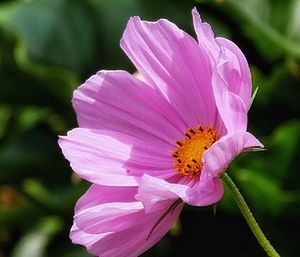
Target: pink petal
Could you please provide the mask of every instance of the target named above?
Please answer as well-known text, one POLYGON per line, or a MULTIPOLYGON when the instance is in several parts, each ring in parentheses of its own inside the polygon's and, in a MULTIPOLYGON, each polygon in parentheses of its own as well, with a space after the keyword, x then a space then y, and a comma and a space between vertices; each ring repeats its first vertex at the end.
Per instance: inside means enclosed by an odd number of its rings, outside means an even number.
POLYGON ((115 139, 108 134, 104 135, 98 134, 97 131, 81 128, 70 130, 67 136, 60 137, 59 144, 66 159, 70 160, 71 166, 76 173, 83 178, 93 183, 108 185, 133 186, 137 185, 136 179, 134 177, 128 176, 125 168, 124 167, 124 162, 130 158, 131 146, 115 139))
POLYGON ((140 201, 144 204, 145 209, 146 213, 154 211, 153 206, 160 202, 162 202, 169 199, 175 201, 180 197, 185 203, 186 197, 186 191, 190 188, 186 185, 178 184, 168 182, 159 178, 151 176, 145 174, 142 178, 139 184, 138 194, 136 195, 136 199, 140 201))
POLYGON ((187 191, 187 197, 188 199, 187 203, 194 206, 208 206, 217 203, 222 198, 224 193, 224 189, 223 185, 221 181, 218 177, 214 177, 207 173, 202 171, 201 177, 199 181, 192 187, 187 191))
POLYGON ((76 212, 80 212, 81 210, 106 203, 115 202, 119 202, 123 203, 130 202, 134 202, 135 200, 135 195, 137 192, 137 188, 135 187, 114 187, 113 191, 113 195, 111 192, 112 190, 111 186, 106 186, 94 184, 92 184, 85 194, 78 200, 75 209, 76 212), (127 194, 124 194, 124 190, 126 190, 127 194))
POLYGON ((115 220, 117 215, 121 216, 135 212, 143 209, 143 205, 135 200, 135 196, 137 192, 137 187, 113 187, 93 184, 89 189, 78 201, 76 205, 74 219, 75 217, 76 222, 79 227, 84 226, 87 233, 89 230, 93 231, 93 227, 97 229, 99 223, 104 223, 101 227, 101 232, 107 232, 111 231, 111 227, 105 228, 104 226, 108 224, 109 214, 116 213, 116 215, 111 215, 112 220, 115 220))
POLYGON ((246 131, 247 127, 247 109, 242 99, 237 95, 230 91, 230 87, 226 81, 223 76, 223 70, 228 62, 227 56, 225 56, 224 52, 221 52, 218 61, 217 65, 214 71, 212 81, 214 93, 216 104, 222 119, 226 127, 228 134, 237 131, 246 131))
POLYGON ((225 53, 227 57, 226 59, 228 60, 224 66, 223 72, 223 76, 225 80, 229 86, 229 90, 236 95, 240 97, 246 106, 247 110, 250 108, 252 87, 250 69, 246 59, 244 55, 238 47, 238 46, 231 41, 224 38, 217 38, 216 40, 220 47, 220 48, 225 49, 225 53))
POLYGON ((208 23, 204 22, 202 22, 202 20, 196 8, 195 7, 192 11, 193 21, 194 28, 197 36, 198 43, 203 47, 207 54, 210 58, 212 63, 215 64, 218 57, 219 56, 220 48, 216 42, 215 39, 214 33, 211 27, 208 23))
POLYGON ((161 91, 184 120, 187 127, 192 127, 197 124, 208 125, 214 124, 217 117, 216 107, 214 101, 211 84, 212 68, 209 58, 201 46, 197 44, 196 40, 167 20, 162 19, 156 22, 150 22, 142 21, 137 17, 132 17, 129 22, 121 40, 121 46, 128 56, 147 82, 157 88, 161 91))
POLYGON ((90 233, 101 233, 121 231, 124 230, 124 222, 129 223, 129 222, 133 223, 137 220, 143 217, 143 206, 141 202, 134 201, 136 202, 118 202, 106 203, 88 208, 76 213, 74 217, 78 227, 83 228, 85 232, 90 233))
POLYGON ((95 75, 88 79, 79 89, 74 92, 73 103, 76 111, 79 124, 80 127, 99 129, 104 129, 122 132, 142 139, 146 142, 156 142, 161 145, 172 144, 185 128, 185 124, 181 119, 174 111, 170 104, 155 90, 125 71, 100 71, 95 75))
MULTIPOLYGON (((116 257, 120 256, 138 256, 149 248, 163 237, 174 223, 182 209, 182 204, 167 215, 164 215, 173 202, 173 200, 165 200, 159 203, 159 208, 153 207, 155 211, 146 214, 140 201, 125 202, 114 198, 114 203, 109 195, 107 203, 101 203, 98 205, 88 205, 88 208, 78 208, 75 215, 74 224, 70 236, 73 242, 84 245, 89 252, 97 256, 112 256, 116 257)), ((93 187, 81 198, 81 202, 87 200, 95 198, 95 196, 90 196, 90 194, 101 196, 102 191, 102 187, 93 187)), ((134 192, 129 188, 119 188, 111 187, 110 189, 106 188, 106 192, 104 196, 109 192, 113 195, 116 188, 118 192, 123 189, 123 194, 128 196, 128 200, 134 198, 134 192)))
POLYGON ((186 185, 180 184, 170 183, 161 179, 146 175, 142 177, 136 198, 142 202, 143 202, 146 212, 150 212, 154 210, 153 205, 165 199, 175 199, 175 200, 179 198, 185 203, 196 206, 207 206, 213 204, 217 202, 222 198, 223 194, 223 186, 219 178, 214 177, 208 174, 202 176, 198 182, 191 185, 186 185))
POLYGON ((251 76, 249 66, 245 57, 241 51, 236 44, 231 41, 224 38, 219 37, 215 38, 214 33, 211 27, 208 23, 202 21, 200 16, 195 7, 192 11, 194 27, 196 32, 199 44, 203 47, 210 58, 212 63, 216 64, 221 50, 226 54, 226 58, 227 60, 221 72, 221 76, 228 85, 229 90, 233 93, 241 98, 245 105, 247 110, 250 108, 252 85, 251 80, 251 76))
POLYGON ((208 173, 215 177, 227 169, 232 160, 244 151, 248 150, 250 148, 257 148, 255 147, 263 148, 264 146, 251 134, 247 132, 238 132, 231 135, 227 135, 223 137, 209 148, 205 153, 203 157, 203 161, 204 165, 202 173, 208 173))
POLYGON ((137 213, 142 215, 143 206, 142 203, 135 200, 134 196, 137 192, 137 188, 124 188, 114 187, 114 188, 106 186, 92 185, 88 191, 81 197, 76 206, 76 212, 74 218, 78 227, 84 227, 84 231, 88 233, 101 233, 114 232, 123 230, 124 226, 123 222, 125 217, 127 223, 131 220, 133 223, 137 213))
POLYGON ((172 150, 168 147, 161 147, 152 142, 145 143, 144 141, 121 133, 111 131, 80 128, 69 131, 68 135, 59 139, 59 144, 63 151, 64 156, 69 160, 74 171, 83 178, 93 183, 104 185, 127 186, 137 186, 137 180, 134 176, 141 176, 145 173, 151 174, 166 179, 174 175, 173 162, 171 155, 172 150))
MULTIPOLYGON (((97 245, 97 243, 109 233, 97 234, 93 234, 87 233, 82 230, 74 223, 71 229, 70 233, 70 237, 73 243, 85 246, 90 253, 95 252, 94 249, 97 245)), ((97 255, 99 254, 94 254, 97 255)))

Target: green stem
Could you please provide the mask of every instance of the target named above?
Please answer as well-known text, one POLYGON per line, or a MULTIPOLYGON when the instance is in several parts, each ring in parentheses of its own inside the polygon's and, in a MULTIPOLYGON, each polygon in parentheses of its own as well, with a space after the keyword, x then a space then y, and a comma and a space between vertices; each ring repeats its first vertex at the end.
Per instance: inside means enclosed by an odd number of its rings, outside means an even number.
POLYGON ((260 228, 255 219, 247 204, 244 199, 239 190, 232 180, 229 175, 225 172, 222 176, 222 179, 231 191, 235 200, 243 215, 249 226, 256 238, 267 254, 268 256, 273 257, 279 257, 279 255, 270 243, 260 228))

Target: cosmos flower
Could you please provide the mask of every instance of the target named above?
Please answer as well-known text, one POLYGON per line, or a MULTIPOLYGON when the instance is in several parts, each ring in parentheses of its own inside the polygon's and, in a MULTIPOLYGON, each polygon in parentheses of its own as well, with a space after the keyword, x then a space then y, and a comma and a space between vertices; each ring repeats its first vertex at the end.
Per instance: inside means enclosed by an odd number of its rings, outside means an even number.
POLYGON ((69 160, 73 169, 78 175, 92 183, 91 187, 78 201, 75 211, 74 222, 70 236, 73 242, 85 246, 91 254, 98 256, 137 256, 147 250, 164 236, 177 219, 185 203, 194 206, 207 206, 217 202, 223 197, 223 186, 220 177, 235 157, 244 151, 263 146, 254 136, 247 131, 247 114, 251 104, 251 78, 248 64, 242 52, 234 43, 224 38, 215 37, 209 24, 203 22, 195 8, 192 12, 197 41, 174 24, 164 19, 153 22, 141 21, 139 17, 131 17, 121 40, 121 47, 133 63, 143 79, 138 79, 127 72, 118 70, 112 71, 102 70, 90 78, 74 92, 73 104, 77 114, 79 127, 68 132, 67 136, 60 137, 59 142, 65 157, 69 160))

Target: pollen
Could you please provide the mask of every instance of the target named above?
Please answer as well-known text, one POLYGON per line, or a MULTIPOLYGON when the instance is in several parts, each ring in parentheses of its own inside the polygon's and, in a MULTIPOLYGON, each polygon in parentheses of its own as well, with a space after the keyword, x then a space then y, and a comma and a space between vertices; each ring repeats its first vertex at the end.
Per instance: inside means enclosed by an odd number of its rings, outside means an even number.
POLYGON ((200 175, 203 167, 202 158, 205 151, 214 143, 219 139, 218 133, 210 127, 197 126, 197 127, 189 129, 184 133, 185 137, 183 140, 176 140, 177 148, 173 151, 172 155, 174 159, 174 166, 177 174, 188 176, 191 178, 193 178, 200 175))

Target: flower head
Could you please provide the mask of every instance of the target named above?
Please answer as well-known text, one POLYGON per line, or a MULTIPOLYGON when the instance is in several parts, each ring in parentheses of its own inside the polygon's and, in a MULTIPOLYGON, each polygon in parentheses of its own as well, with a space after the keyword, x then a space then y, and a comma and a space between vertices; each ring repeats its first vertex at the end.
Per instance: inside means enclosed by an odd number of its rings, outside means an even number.
POLYGON ((124 71, 100 71, 89 79, 74 92, 73 103, 77 114, 79 127, 69 132, 67 136, 60 137, 59 142, 65 156, 69 160, 74 171, 80 176, 94 184, 77 203, 71 235, 72 242, 84 245, 93 254, 99 256, 137 256, 148 249, 165 235, 175 221, 185 203, 196 206, 204 206, 213 204, 219 201, 223 194, 223 185, 219 178, 234 158, 242 152, 255 147, 263 147, 259 141, 247 131, 247 113, 251 103, 251 79, 248 64, 240 49, 232 42, 223 38, 215 38, 209 25, 203 22, 195 8, 192 12, 194 25, 198 41, 167 20, 161 19, 155 22, 141 21, 139 17, 131 17, 121 40, 121 46, 144 79, 138 79, 124 71))

